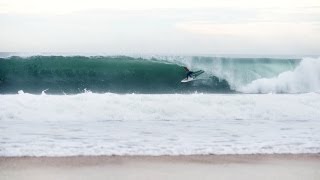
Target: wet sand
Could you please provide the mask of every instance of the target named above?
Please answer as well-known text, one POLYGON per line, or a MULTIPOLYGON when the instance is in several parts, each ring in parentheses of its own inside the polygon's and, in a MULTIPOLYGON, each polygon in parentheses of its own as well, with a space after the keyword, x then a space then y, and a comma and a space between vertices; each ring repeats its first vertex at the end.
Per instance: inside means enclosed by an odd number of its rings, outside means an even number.
POLYGON ((135 179, 143 180, 182 179, 184 180, 195 179, 237 180, 260 180, 269 179, 294 180, 298 179, 309 180, 320 180, 320 154, 306 154, 292 155, 288 154, 286 155, 205 155, 183 156, 88 156, 66 157, 0 157, 0 179, 3 180, 40 180, 44 179, 48 180, 87 179, 114 179, 118 180, 135 179))

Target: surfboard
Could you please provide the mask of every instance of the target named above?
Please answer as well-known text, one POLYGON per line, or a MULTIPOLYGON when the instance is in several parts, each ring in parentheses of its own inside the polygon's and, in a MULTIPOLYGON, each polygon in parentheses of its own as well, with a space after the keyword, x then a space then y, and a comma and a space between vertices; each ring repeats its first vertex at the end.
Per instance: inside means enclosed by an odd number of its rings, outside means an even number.
POLYGON ((193 79, 195 78, 190 77, 188 79, 186 78, 180 81, 183 83, 188 82, 195 80, 193 79))
POLYGON ((183 83, 189 82, 195 80, 196 80, 197 77, 203 73, 205 72, 202 70, 198 70, 200 71, 197 71, 192 74, 191 73, 191 77, 186 78, 180 81, 183 83))

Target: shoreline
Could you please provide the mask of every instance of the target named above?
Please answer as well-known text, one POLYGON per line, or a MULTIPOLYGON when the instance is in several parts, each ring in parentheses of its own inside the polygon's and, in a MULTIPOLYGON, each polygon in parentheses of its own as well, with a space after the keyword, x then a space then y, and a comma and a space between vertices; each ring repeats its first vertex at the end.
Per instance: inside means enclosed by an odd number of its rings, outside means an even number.
POLYGON ((180 162, 187 161, 185 162, 196 160, 200 162, 217 163, 222 161, 226 161, 231 163, 235 161, 248 159, 249 161, 260 160, 271 160, 275 159, 282 160, 313 160, 320 161, 320 153, 305 153, 293 154, 285 153, 283 154, 210 154, 196 155, 198 154, 192 155, 86 155, 64 156, 0 156, 0 167, 3 162, 14 160, 19 160, 23 161, 32 160, 42 160, 57 161, 65 159, 72 160, 91 160, 95 161, 97 160, 101 161, 116 160, 141 160, 162 161, 173 161, 180 162))
POLYGON ((60 157, 0 157, 0 179, 4 180, 9 179, 17 180, 20 179, 214 179, 291 179, 320 179, 320 154, 255 154, 253 155, 199 155, 159 156, 82 156, 60 157))

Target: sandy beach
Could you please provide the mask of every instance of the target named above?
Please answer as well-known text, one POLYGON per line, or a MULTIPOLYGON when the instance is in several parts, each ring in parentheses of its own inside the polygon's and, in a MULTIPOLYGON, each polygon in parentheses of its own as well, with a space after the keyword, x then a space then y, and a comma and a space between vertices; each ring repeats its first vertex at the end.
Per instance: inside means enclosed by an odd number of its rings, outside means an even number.
POLYGON ((184 156, 89 156, 67 157, 0 157, 0 179, 3 180, 34 179, 32 180, 43 179, 51 180, 56 179, 62 180, 67 179, 170 179, 223 179, 221 180, 230 179, 244 180, 253 179, 269 179, 293 180, 297 179, 312 180, 316 180, 320 179, 320 154, 305 154, 301 155, 206 155, 184 156))

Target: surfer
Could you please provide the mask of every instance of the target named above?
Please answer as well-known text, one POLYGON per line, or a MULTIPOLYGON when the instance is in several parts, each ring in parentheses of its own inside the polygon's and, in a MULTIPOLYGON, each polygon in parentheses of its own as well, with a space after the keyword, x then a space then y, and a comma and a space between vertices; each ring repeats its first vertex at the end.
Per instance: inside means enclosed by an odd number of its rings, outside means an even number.
POLYGON ((189 70, 187 67, 184 67, 184 68, 186 71, 187 72, 186 79, 189 79, 189 76, 191 79, 191 75, 195 72, 189 70))
POLYGON ((195 71, 191 71, 186 67, 182 67, 185 69, 186 73, 186 78, 180 81, 183 83, 189 82, 195 80, 196 80, 197 76, 201 75, 201 74, 205 72, 203 70, 199 70, 194 72, 195 71))

